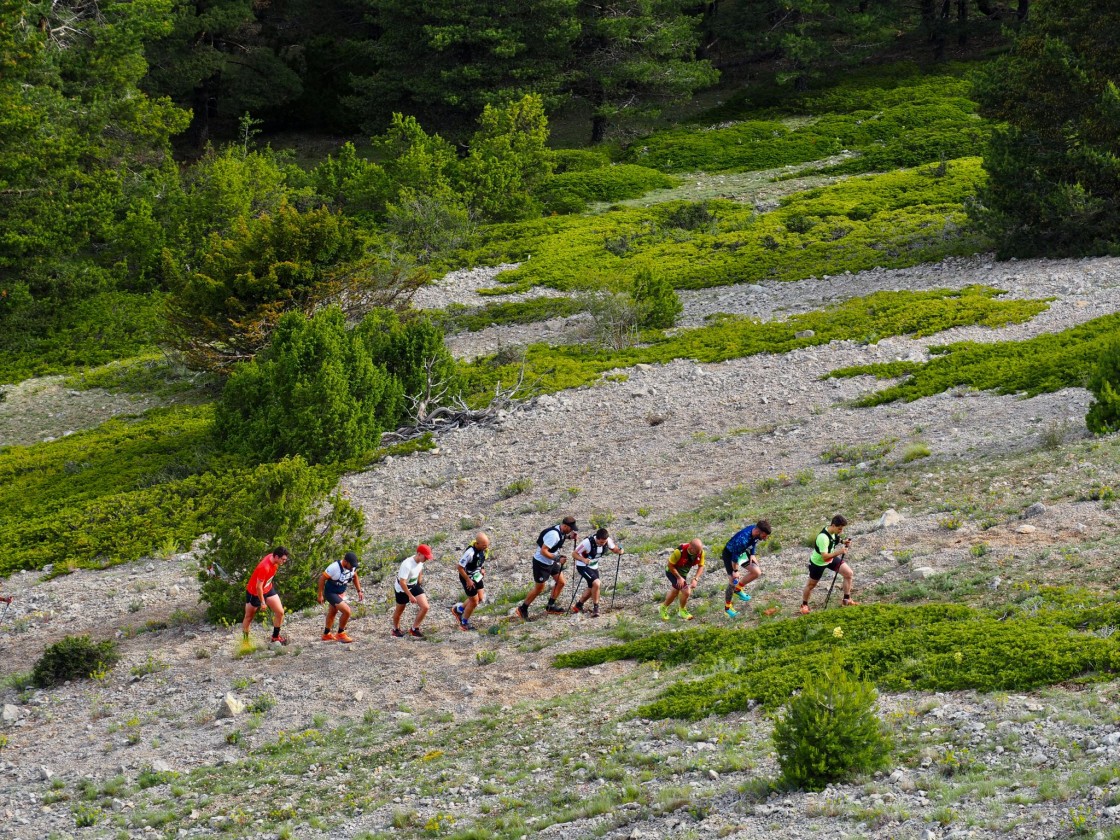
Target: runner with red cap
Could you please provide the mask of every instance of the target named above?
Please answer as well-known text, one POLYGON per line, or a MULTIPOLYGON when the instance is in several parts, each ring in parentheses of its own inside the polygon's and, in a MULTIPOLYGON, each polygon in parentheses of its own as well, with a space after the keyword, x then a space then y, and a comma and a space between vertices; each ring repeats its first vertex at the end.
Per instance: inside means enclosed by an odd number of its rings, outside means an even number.
POLYGON ((396 606, 393 615, 391 636, 399 638, 406 634, 400 629, 400 621, 406 606, 411 603, 417 605, 418 609, 416 618, 408 634, 419 639, 425 637, 419 628, 429 609, 429 603, 422 587, 423 571, 423 564, 432 559, 432 550, 427 544, 420 544, 415 554, 405 559, 400 565, 394 584, 396 606))

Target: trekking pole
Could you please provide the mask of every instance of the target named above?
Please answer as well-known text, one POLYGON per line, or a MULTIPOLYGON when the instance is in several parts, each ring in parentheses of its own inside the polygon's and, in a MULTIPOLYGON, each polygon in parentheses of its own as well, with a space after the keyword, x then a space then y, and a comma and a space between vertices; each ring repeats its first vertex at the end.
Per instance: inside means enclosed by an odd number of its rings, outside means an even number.
POLYGON ((573 592, 571 601, 569 605, 568 612, 570 612, 575 601, 576 595, 578 594, 580 586, 583 580, 582 576, 577 573, 575 585, 573 588, 573 592))
POLYGON ((0 626, 2 626, 7 613, 10 607, 12 599, 11 597, 7 597, 5 607, 3 613, 0 613, 0 626))
POLYGON ((619 572, 619 568, 622 555, 625 552, 620 552, 616 557, 616 571, 612 588, 611 610, 613 610, 614 603, 617 592, 617 587, 619 572))
POLYGON ((836 580, 838 573, 838 568, 834 573, 834 574, 826 600, 824 607, 824 609, 827 609, 836 580))

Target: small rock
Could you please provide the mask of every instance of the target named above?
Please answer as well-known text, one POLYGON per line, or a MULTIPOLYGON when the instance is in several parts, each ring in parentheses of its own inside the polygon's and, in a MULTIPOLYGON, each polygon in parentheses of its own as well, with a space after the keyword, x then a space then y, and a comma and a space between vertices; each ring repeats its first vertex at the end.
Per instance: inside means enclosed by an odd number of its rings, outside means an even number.
POLYGON ((806 330, 797 331, 795 334, 795 338, 802 339, 807 338, 811 338, 815 336, 815 331, 811 329, 804 329, 806 330))
POLYGON ((44 765, 41 765, 38 772, 40 780, 45 781, 50 781, 54 775, 53 771, 48 767, 44 765))
POLYGON ((886 528, 894 527, 900 524, 903 518, 898 512, 893 509, 887 509, 878 520, 875 527, 876 531, 886 528))
POLYGON ((154 773, 169 773, 173 772, 172 767, 165 761, 161 759, 156 759, 151 766, 154 773))
POLYGON ((0 717, 5 723, 14 723, 20 719, 20 711, 15 705, 4 703, 0 717))
POLYGON ((354 701, 361 702, 364 698, 364 691, 360 690, 354 692, 353 697, 354 701))
POLYGON ((911 570, 911 578, 914 580, 925 580, 939 573, 934 568, 926 566, 916 567, 911 570))
POLYGON ((1039 516, 1045 513, 1047 509, 1045 505, 1039 501, 1030 505, 1023 513, 1023 518, 1030 518, 1039 516))
POLYGON ((241 714, 245 711, 245 704, 231 693, 227 693, 220 704, 216 715, 218 719, 231 718, 241 714))
POLYGON ((1019 526, 1016 530, 1016 533, 1021 534, 1031 534, 1036 533, 1037 529, 1034 525, 1025 525, 1027 524, 1019 526))
POLYGON ((714 781, 718 781, 720 777, 719 773, 713 769, 709 769, 708 774, 710 779, 714 781))

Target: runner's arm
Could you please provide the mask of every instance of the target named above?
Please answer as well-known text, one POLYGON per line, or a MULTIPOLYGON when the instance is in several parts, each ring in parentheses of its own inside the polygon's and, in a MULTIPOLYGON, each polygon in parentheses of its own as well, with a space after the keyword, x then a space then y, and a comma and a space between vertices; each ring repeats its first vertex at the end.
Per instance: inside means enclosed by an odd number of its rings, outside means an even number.
POLYGON ((364 594, 358 577, 355 573, 353 580, 358 596, 359 602, 364 601, 364 594))
POLYGON ((322 605, 324 599, 324 588, 327 580, 329 577, 325 570, 321 575, 318 583, 317 602, 322 605))

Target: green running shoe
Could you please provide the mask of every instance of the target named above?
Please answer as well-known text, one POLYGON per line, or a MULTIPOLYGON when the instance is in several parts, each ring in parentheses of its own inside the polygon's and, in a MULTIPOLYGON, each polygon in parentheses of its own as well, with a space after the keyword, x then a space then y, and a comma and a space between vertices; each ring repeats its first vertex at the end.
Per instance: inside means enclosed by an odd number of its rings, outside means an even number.
POLYGON ((663 605, 660 608, 660 616, 662 621, 669 621, 670 617, 669 608, 663 605))
POLYGON ((684 608, 680 608, 678 611, 678 615, 681 619, 686 620, 692 620, 694 616, 684 608))

